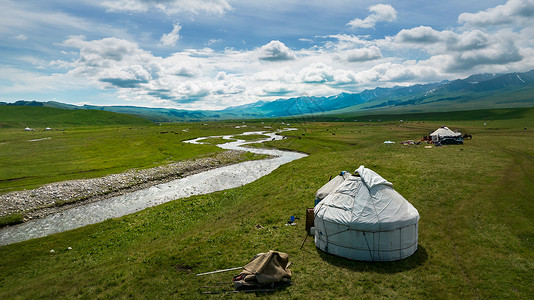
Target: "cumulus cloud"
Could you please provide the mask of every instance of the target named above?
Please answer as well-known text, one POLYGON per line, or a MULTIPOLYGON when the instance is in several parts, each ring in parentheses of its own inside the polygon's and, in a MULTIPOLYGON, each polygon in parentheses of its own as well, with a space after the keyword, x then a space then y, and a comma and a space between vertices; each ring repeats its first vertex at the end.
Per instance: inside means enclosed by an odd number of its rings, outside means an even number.
POLYGON ((372 46, 368 48, 364 48, 349 50, 346 53, 346 60, 350 62, 360 62, 373 60, 382 58, 382 54, 379 48, 375 46, 372 46))
POLYGON ((524 39, 520 33, 516 33, 510 30, 500 30, 492 32, 487 32, 476 29, 468 30, 459 33, 449 30, 439 31, 427 26, 421 26, 411 29, 403 29, 394 37, 387 42, 384 42, 383 46, 395 47, 403 49, 407 49, 414 48, 419 49, 431 55, 427 62, 432 62, 432 65, 435 69, 445 73, 460 73, 482 67, 505 65, 523 60, 525 56, 522 55, 516 41, 520 41, 524 39))
POLYGON ((439 71, 433 65, 429 65, 425 62, 418 62, 411 60, 413 61, 407 61, 401 64, 396 64, 388 63, 386 68, 383 68, 384 71, 379 80, 385 82, 396 82, 413 83, 418 82, 422 80, 430 80, 434 78, 438 78, 439 71))
POLYGON ((483 32, 479 30, 473 30, 456 35, 451 37, 447 45, 450 50, 464 51, 484 48, 488 46, 490 42, 490 38, 488 34, 483 32))
MULTIPOLYGON (((204 48, 179 50, 161 57, 143 49, 135 42, 117 38, 87 40, 82 36, 72 36, 61 45, 77 50, 66 55, 71 58, 78 54, 77 59, 54 62, 55 66, 67 68, 66 77, 81 79, 102 89, 112 89, 124 99, 192 109, 218 109, 252 102, 261 99, 272 100, 282 97, 334 95, 343 92, 358 92, 366 88, 423 83, 455 78, 474 73, 524 70, 528 68, 534 68, 532 38, 533 29, 528 27, 496 26, 489 28, 474 28, 466 26, 439 30, 426 25, 401 30, 397 33, 383 39, 345 34, 313 36, 314 44, 301 49, 289 49, 282 41, 275 40, 251 50, 230 48, 219 50, 204 48)), ((391 6, 371 6, 371 16, 354 25, 370 28, 377 22, 395 20, 396 13, 391 6)), ((160 44, 171 46, 179 42, 180 26, 175 24, 172 31, 161 37, 160 44)), ((173 1, 160 1, 168 6, 173 1)))
POLYGON ((414 47, 424 49, 430 53, 436 54, 451 51, 461 51, 485 48, 493 42, 491 36, 483 31, 477 30, 468 31, 460 33, 454 32, 449 30, 439 31, 427 26, 420 26, 414 28, 401 30, 398 34, 391 39, 389 46, 404 47, 414 47))
POLYGON ((334 79, 334 70, 329 66, 323 63, 317 63, 309 66, 303 69, 299 72, 299 76, 302 83, 321 83, 332 82, 334 79))
POLYGON ((523 58, 519 50, 515 45, 512 39, 506 38, 501 38, 501 40, 483 48, 467 50, 468 51, 459 51, 452 54, 452 61, 446 65, 447 71, 452 72, 466 70, 471 70, 476 67, 482 65, 504 65, 510 63, 521 61, 523 58))
POLYGON ((182 27, 178 24, 175 24, 172 31, 171 32, 167 34, 163 34, 160 40, 163 46, 175 46, 177 42, 181 37, 179 33, 182 27))
POLYGON ((266 81, 281 82, 287 83, 295 81, 295 75, 293 74, 294 70, 286 66, 287 67, 277 68, 276 69, 272 68, 264 70, 260 70, 254 73, 251 77, 252 80, 260 82, 266 81))
POLYGON ((404 29, 399 32, 396 36, 396 41, 401 43, 424 44, 430 44, 438 42, 442 40, 443 32, 437 31, 430 27, 426 26, 420 26, 415 28, 409 29, 404 29))
POLYGON ((273 40, 260 48, 260 59, 268 61, 281 61, 294 60, 295 56, 293 52, 283 43, 277 40, 273 40))
POLYGON ((288 94, 294 91, 296 89, 291 85, 286 84, 279 82, 270 82, 263 86, 262 91, 265 96, 283 96, 288 94))
POLYGON ((524 21, 532 21, 534 17, 534 0, 510 0, 502 5, 487 9, 487 10, 475 13, 462 13, 458 18, 458 22, 469 26, 484 27, 494 25, 511 24, 524 21))
POLYGON ((377 22, 394 22, 397 18, 397 13, 395 9, 391 5, 385 4, 376 4, 378 5, 371 6, 368 10, 372 13, 364 19, 356 18, 346 24, 354 29, 359 28, 373 28, 377 22))
POLYGON ((227 0, 106 0, 99 3, 109 11, 120 11, 145 12, 154 9, 162 11, 164 13, 169 15, 181 13, 188 13, 197 14, 201 13, 218 14, 222 14, 231 9, 231 7, 227 0))
POLYGON ((170 73, 173 74, 177 76, 181 76, 190 78, 197 77, 199 74, 199 68, 194 68, 196 67, 181 65, 183 66, 176 66, 169 68, 170 73))
POLYGON ((159 76, 160 68, 152 55, 148 52, 139 48, 137 44, 132 42, 116 38, 105 38, 100 40, 88 41, 82 36, 72 36, 62 44, 65 46, 79 49, 79 57, 76 61, 68 63, 63 62, 63 66, 70 67, 69 76, 83 77, 100 85, 104 88, 127 88, 125 89, 137 88, 142 85, 159 76))
MULTIPOLYGON (((150 101, 161 104, 169 105, 169 101, 186 105, 194 105, 199 101, 213 101, 225 106, 221 100, 237 95, 243 94, 247 89, 247 84, 237 76, 229 74, 221 70, 225 64, 230 65, 235 63, 241 53, 231 54, 227 57, 208 49, 190 50, 175 53, 167 57, 160 57, 142 49, 136 43, 116 38, 106 38, 98 40, 86 41, 84 36, 73 36, 63 42, 62 46, 79 49, 79 58, 72 62, 60 61, 55 62, 58 66, 69 68, 67 75, 76 78, 82 78, 104 89, 115 89, 121 98, 137 101, 150 101)), ((221 108, 216 106, 212 107, 204 102, 203 108, 221 108)))
POLYGON ((327 65, 323 63, 314 63, 304 68, 299 72, 298 77, 301 83, 312 84, 326 84, 330 86, 337 86, 351 84, 356 83, 356 77, 354 72, 349 70, 345 70, 340 68, 335 68, 331 66, 327 65))
POLYGON ((100 81, 106 83, 110 83, 112 86, 120 88, 135 88, 139 87, 141 83, 145 83, 149 82, 147 80, 133 79, 112 78, 101 78, 100 81))

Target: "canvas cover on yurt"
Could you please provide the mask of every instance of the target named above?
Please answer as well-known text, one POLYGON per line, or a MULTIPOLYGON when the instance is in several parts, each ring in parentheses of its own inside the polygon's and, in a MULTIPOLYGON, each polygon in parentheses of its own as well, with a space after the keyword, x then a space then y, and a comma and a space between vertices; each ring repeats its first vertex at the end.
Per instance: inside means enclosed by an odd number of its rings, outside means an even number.
POLYGON ((317 247, 326 252, 351 259, 367 261, 391 261, 405 258, 413 254, 417 249, 419 212, 409 202, 393 189, 392 184, 370 169, 360 166, 356 171, 357 175, 341 176, 344 180, 334 178, 339 184, 314 207, 314 227, 315 243, 317 247))
POLYGON ((342 171, 340 174, 332 179, 326 184, 317 191, 315 197, 315 204, 319 203, 321 201, 336 188, 347 178, 351 176, 351 174, 350 173, 346 171, 342 171))
POLYGON ((435 142, 439 141, 440 139, 447 138, 453 138, 460 137, 461 135, 461 133, 455 132, 449 129, 449 128, 445 126, 440 128, 430 134, 432 141, 435 142))

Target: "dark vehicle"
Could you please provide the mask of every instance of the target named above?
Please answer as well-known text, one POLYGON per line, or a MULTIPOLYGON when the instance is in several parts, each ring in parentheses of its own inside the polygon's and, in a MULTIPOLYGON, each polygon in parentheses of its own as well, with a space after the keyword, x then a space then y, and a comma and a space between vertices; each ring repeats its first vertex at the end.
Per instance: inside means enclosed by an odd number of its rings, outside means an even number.
POLYGON ((463 139, 459 138, 445 138, 440 141, 441 146, 442 145, 450 145, 459 144, 463 144, 463 139))

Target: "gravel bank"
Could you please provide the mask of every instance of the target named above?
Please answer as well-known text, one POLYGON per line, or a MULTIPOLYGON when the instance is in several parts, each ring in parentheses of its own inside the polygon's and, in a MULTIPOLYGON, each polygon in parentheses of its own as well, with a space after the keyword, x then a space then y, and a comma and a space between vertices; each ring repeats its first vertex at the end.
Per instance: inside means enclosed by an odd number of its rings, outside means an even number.
POLYGON ((36 189, 12 192, 0 196, 0 217, 16 213, 23 214, 25 221, 46 216, 76 206, 97 201, 148 187, 207 170, 235 163, 246 160, 245 151, 229 150, 212 157, 206 157, 169 164, 147 169, 135 169, 119 174, 112 174, 104 177, 88 179, 63 181, 45 185, 36 189))

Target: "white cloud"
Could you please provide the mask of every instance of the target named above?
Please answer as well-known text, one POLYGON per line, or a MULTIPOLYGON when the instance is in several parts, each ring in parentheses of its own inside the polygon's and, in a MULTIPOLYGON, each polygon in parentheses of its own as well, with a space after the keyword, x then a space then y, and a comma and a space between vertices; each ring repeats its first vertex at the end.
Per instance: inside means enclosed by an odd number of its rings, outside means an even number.
POLYGON ((262 92, 267 96, 283 96, 295 91, 295 86, 290 84, 287 84, 279 82, 270 82, 268 83, 262 87, 262 92))
POLYGON ((431 44, 439 42, 443 40, 443 33, 445 32, 440 32, 430 27, 426 26, 420 26, 415 28, 409 29, 404 29, 399 32, 396 36, 396 42, 402 43, 421 44, 431 44))
POLYGON ((332 86, 338 86, 357 83, 356 75, 353 71, 340 68, 335 68, 331 66, 324 63, 314 63, 304 68, 298 73, 298 77, 301 83, 310 84, 324 84, 332 86))
POLYGON ((451 38, 448 42, 447 47, 452 50, 464 51, 469 50, 480 49, 484 48, 488 46, 490 42, 490 36, 486 33, 479 30, 472 30, 474 31, 469 31, 455 36, 451 38))
POLYGON ((376 4, 378 5, 371 6, 368 10, 372 13, 364 19, 356 18, 346 24, 354 29, 359 28, 374 28, 377 22, 394 22, 397 18, 397 13, 395 9, 391 5, 385 4, 376 4))
POLYGON ((281 61, 294 60, 295 56, 293 52, 283 43, 277 40, 273 40, 260 48, 260 59, 268 61, 281 61))
POLYGON ((403 82, 406 84, 411 84, 423 81, 430 80, 434 78, 439 78, 438 76, 439 70, 433 66, 428 65, 424 62, 406 61, 401 64, 390 64, 386 71, 385 71, 379 81, 390 82, 403 82))
POLYGON ((332 82, 334 79, 334 71, 331 67, 326 65, 323 63, 315 63, 303 69, 299 72, 299 76, 302 83, 321 83, 332 82))
POLYGON ((259 82, 265 81, 282 82, 286 83, 289 82, 293 82, 295 79, 294 71, 290 68, 286 66, 281 68, 260 70, 254 73, 251 77, 252 80, 259 82))
POLYGON ((168 15, 183 13, 200 14, 198 13, 218 14, 222 14, 231 9, 231 7, 227 0, 106 0, 100 2, 100 5, 113 12, 119 11, 144 12, 154 9, 158 10, 168 15))
POLYGON ((63 66, 70 66, 71 70, 67 73, 73 76, 86 76, 109 87, 115 86, 120 88, 138 86, 158 76, 160 69, 155 58, 148 52, 139 48, 137 44, 125 40, 114 38, 105 38, 100 40, 88 41, 82 36, 73 36, 64 42, 63 46, 79 49, 79 58, 75 61, 71 63, 63 62, 63 66))
POLYGON ((346 54, 346 60, 350 62, 359 62, 379 59, 382 58, 382 54, 379 48, 375 46, 372 46, 368 48, 363 48, 350 50, 346 51, 345 56, 346 54))
POLYGON ((323 38, 332 38, 337 40, 338 41, 337 45, 339 48, 339 44, 354 46, 355 45, 359 45, 363 46, 368 45, 371 43, 365 38, 369 38, 366 36, 363 37, 359 36, 343 34, 338 34, 336 35, 330 35, 323 38))
POLYGON ((478 66, 485 65, 505 65, 509 63, 521 61, 523 58, 515 44, 511 33, 507 35, 499 35, 492 37, 492 43, 484 47, 474 48, 467 50, 460 51, 452 53, 453 60, 447 67, 448 71, 452 72, 460 70, 471 70, 478 66))
POLYGON ((439 31, 427 26, 420 26, 415 28, 402 30, 394 37, 383 41, 381 46, 407 50, 411 48, 419 49, 431 55, 432 56, 425 61, 432 62, 435 69, 445 73, 463 73, 469 70, 476 70, 474 72, 479 72, 479 67, 495 66, 504 65, 521 61, 525 58, 521 53, 516 41, 520 41, 526 39, 522 35, 511 30, 500 30, 492 32, 486 32, 476 29, 468 30, 459 33, 451 30, 447 30, 439 31), (438 60, 433 60, 434 56, 441 58, 438 60))
POLYGON ((181 39, 181 37, 179 33, 182 27, 178 24, 175 24, 172 31, 171 32, 167 34, 163 34, 160 40, 163 46, 175 46, 177 42, 177 41, 181 39))
POLYGON ((476 13, 464 13, 458 16, 458 22, 469 26, 484 27, 492 25, 512 24, 522 22, 528 22, 532 23, 534 19, 534 0, 509 0, 504 4, 476 13))
MULTIPOLYGON (((453 27, 442 30, 428 26, 420 26, 401 30, 391 36, 382 39, 343 33, 332 35, 316 36, 310 35, 313 39, 302 38, 306 48, 291 49, 277 39, 253 49, 253 41, 248 42, 252 50, 230 48, 215 50, 210 48, 182 49, 173 53, 155 45, 153 37, 137 39, 133 36, 109 34, 116 37, 105 37, 81 30, 82 25, 75 30, 97 38, 88 39, 81 36, 55 38, 65 42, 56 45, 65 49, 55 49, 56 55, 65 54, 63 59, 48 64, 49 60, 32 60, 31 55, 19 55, 18 60, 50 68, 66 70, 64 74, 19 73, 12 78, 4 74, 5 82, 0 89, 23 90, 25 85, 45 90, 61 89, 66 86, 76 90, 77 84, 99 88, 101 93, 145 105, 175 107, 190 109, 218 109, 253 102, 259 99, 270 100, 306 95, 315 96, 333 95, 342 92, 357 92, 366 88, 431 82, 462 77, 473 73, 527 70, 534 68, 533 27, 500 25, 495 22, 491 28, 453 27)), ((394 21, 397 13, 391 6, 382 4, 371 7, 370 17, 354 22, 355 28, 372 28, 378 22, 394 21)), ((131 3, 130 11, 158 10, 176 5, 194 5, 189 1, 179 3, 172 0, 145 1, 141 0, 120 0, 116 3, 131 3)), ((35 37, 27 33, 37 25, 49 28, 55 25, 49 20, 31 23, 20 30, 0 28, 0 32, 13 39, 18 34, 28 34, 30 43, 35 37)), ((161 36, 159 43, 170 47, 179 44, 181 33, 181 25, 175 24, 171 32, 161 36)), ((491 18, 482 12, 463 16, 466 21, 457 26, 478 24, 474 16, 482 16, 488 23, 491 18)), ((517 22, 528 22, 524 11, 515 13, 517 22)), ((210 13, 197 7, 197 11, 183 8, 180 12, 197 13, 210 13)), ((67 28, 76 18, 66 19, 60 23, 67 28)), ((198 5, 220 3, 226 1, 200 1, 198 5)), ((226 42, 221 40, 210 40, 206 45, 226 42)), ((488 14, 496 14, 492 9, 487 9, 488 14)), ((33 13, 31 17, 45 17, 33 13)), ((0 16, 9 14, 0 11, 0 16)), ((515 2, 511 0, 505 6, 515 2)))
POLYGON ((221 39, 210 39, 207 43, 206 41, 206 45, 209 46, 219 43, 221 43, 224 41, 221 39))

